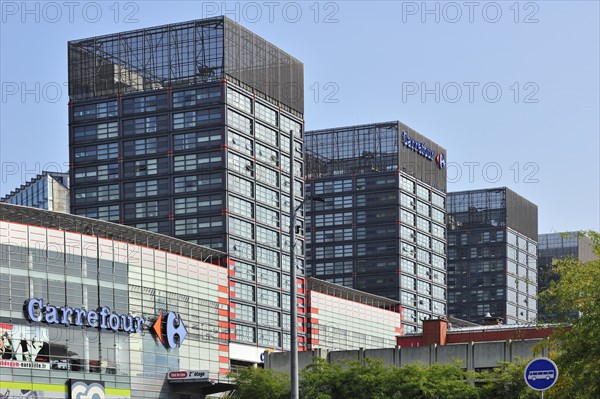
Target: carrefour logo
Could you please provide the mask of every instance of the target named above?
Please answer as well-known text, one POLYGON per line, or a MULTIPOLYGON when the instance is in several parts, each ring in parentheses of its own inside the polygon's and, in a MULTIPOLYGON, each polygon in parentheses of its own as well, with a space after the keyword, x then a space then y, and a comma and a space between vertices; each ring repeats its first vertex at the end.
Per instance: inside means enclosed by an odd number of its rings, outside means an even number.
POLYGON ((444 156, 440 151, 436 157, 435 159, 439 169, 444 169, 446 165, 446 161, 444 156))
POLYGON ((164 346, 171 349, 179 348, 187 335, 187 330, 180 316, 173 312, 169 312, 164 315, 162 311, 152 326, 152 329, 155 333, 157 337, 164 346))

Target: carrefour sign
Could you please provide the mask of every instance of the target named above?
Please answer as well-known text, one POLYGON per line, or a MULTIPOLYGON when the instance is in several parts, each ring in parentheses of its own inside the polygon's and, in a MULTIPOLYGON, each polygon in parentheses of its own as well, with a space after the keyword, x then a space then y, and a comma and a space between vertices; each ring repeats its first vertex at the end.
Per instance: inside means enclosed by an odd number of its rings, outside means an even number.
MULTIPOLYGON (((129 333, 140 333, 146 322, 145 318, 116 313, 106 306, 99 307, 95 310, 88 310, 84 308, 74 308, 67 306, 60 306, 46 305, 44 299, 32 298, 26 301, 24 305, 24 312, 27 319, 32 322, 40 323, 70 325, 116 331, 121 331, 129 333)), ((173 312, 168 312, 163 315, 162 310, 150 328, 164 346, 171 349, 179 348, 187 335, 187 330, 180 316, 173 312)))
POLYGON ((430 160, 433 160, 435 156, 435 152, 429 148, 427 146, 424 142, 419 142, 412 138, 410 136, 407 131, 402 131, 402 141, 403 145, 411 149, 419 154, 424 157, 430 160))
POLYGON ((26 300, 24 308, 26 318, 32 322, 43 322, 49 324, 62 324, 66 326, 72 325, 84 327, 90 327, 115 331, 123 331, 129 333, 138 333, 142 331, 142 327, 146 322, 144 318, 140 317, 134 317, 130 315, 117 314, 116 312, 111 312, 110 308, 105 306, 100 307, 96 310, 87 310, 84 308, 74 308, 67 306, 58 307, 51 305, 45 305, 44 299, 34 298, 26 300))

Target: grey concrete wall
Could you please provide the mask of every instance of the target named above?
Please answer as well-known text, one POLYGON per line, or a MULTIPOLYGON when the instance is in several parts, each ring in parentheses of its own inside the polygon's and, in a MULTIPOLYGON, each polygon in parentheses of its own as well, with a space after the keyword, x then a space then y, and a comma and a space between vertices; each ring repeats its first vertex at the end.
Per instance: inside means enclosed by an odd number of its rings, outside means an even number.
POLYGON ((511 348, 510 357, 509 361, 514 362, 517 357, 523 359, 530 358, 534 356, 534 348, 539 344, 540 340, 527 340, 523 341, 513 341, 511 344, 511 348))
MULTIPOLYGON (((453 363, 457 361, 461 362, 464 368, 471 370, 475 369, 497 367, 499 361, 515 362, 517 358, 526 359, 534 357, 533 349, 542 340, 536 339, 516 341, 476 342, 439 346, 435 345, 422 347, 388 348, 361 350, 329 351, 323 349, 319 349, 313 352, 299 352, 299 370, 305 368, 316 357, 326 358, 330 362, 349 361, 361 361, 365 359, 378 359, 383 361, 385 365, 403 366, 408 364, 420 362, 428 365, 436 363, 441 364, 453 363)), ((272 352, 266 354, 265 367, 275 369, 279 371, 289 372, 289 352, 272 352)), ((538 355, 547 356, 547 348, 538 355)))
POLYGON ((431 360, 432 352, 435 348, 432 346, 425 346, 423 347, 417 347, 399 348, 400 357, 399 355, 400 362, 399 362, 398 366, 402 366, 413 363, 418 363, 431 364, 431 360))
POLYGON ((328 357, 328 362, 335 363, 345 361, 362 361, 362 350, 346 350, 344 351, 333 351, 329 352, 328 357))
POLYGON ((377 359, 383 361, 385 366, 395 365, 399 364, 399 354, 398 349, 394 348, 389 348, 387 349, 366 349, 364 352, 364 357, 371 359, 377 359))
POLYGON ((506 361, 505 352, 506 354, 505 348, 506 342, 484 342, 473 345, 473 366, 475 369, 482 368, 491 368, 496 367, 499 361, 506 361))
POLYGON ((456 344, 444 346, 438 346, 436 349, 436 362, 441 364, 454 363, 460 361, 463 367, 467 368, 470 344, 467 343, 463 344, 456 344))

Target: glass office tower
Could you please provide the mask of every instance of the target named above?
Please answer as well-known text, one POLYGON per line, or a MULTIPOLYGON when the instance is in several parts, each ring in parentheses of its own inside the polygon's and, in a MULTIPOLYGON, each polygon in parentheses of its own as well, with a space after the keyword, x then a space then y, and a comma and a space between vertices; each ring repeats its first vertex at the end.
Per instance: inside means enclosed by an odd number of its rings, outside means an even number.
MULTIPOLYGON (((548 288, 551 281, 558 281, 558 275, 552 271, 552 267, 554 260, 559 259, 571 258, 576 260, 585 261, 596 259, 593 249, 592 242, 590 238, 578 232, 566 232, 562 233, 554 233, 540 234, 538 244, 538 291, 540 293, 548 288)), ((564 319, 563 315, 557 315, 549 313, 540 303, 538 314, 539 321, 550 322, 558 322, 564 319)))
POLYGON ((69 177, 68 173, 51 172, 43 171, 43 172, 3 197, 0 198, 0 202, 4 202, 17 205, 27 206, 54 211, 70 213, 69 198, 69 177))
POLYGON ((507 188, 496 188, 448 193, 448 315, 479 323, 488 312, 493 316, 503 318, 506 324, 526 323, 535 321, 537 317, 537 260, 538 214, 536 205, 507 188))
POLYGON ((401 123, 389 122, 306 132, 307 175, 306 190, 307 198, 318 196, 321 201, 307 201, 306 234, 308 270, 310 275, 324 280, 399 301, 403 311, 403 332, 416 332, 424 319, 446 315, 446 243, 445 210, 446 188, 445 149, 401 123))
MULTIPOLYGON (((228 18, 220 17, 156 27, 69 42, 69 58, 71 197, 71 209, 74 214, 121 223, 172 236, 226 252, 230 257, 232 321, 234 325, 233 340, 256 347, 279 348, 289 346, 289 280, 290 165, 295 168, 295 203, 303 199, 303 63, 228 18), (294 154, 290 154, 290 140, 294 140, 294 154)), ((298 265, 303 268, 304 255, 298 250, 298 265)), ((297 246, 303 248, 302 237, 298 237, 297 246)))

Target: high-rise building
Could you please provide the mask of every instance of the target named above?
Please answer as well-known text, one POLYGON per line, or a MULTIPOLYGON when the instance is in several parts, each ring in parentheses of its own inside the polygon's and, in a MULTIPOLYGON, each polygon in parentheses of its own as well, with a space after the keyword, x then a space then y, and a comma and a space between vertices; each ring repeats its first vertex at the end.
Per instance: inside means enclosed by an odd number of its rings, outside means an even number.
POLYGON ((538 214, 536 205, 507 188, 496 188, 448 193, 447 201, 448 219, 448 315, 478 323, 489 313, 494 316, 503 318, 506 324, 526 323, 535 321, 537 317, 537 260, 538 214))
POLYGON ((69 173, 50 172, 44 171, 29 181, 0 199, 0 202, 4 202, 16 205, 28 206, 47 210, 70 213, 69 198, 69 173))
MULTIPOLYGON (((289 254, 290 250, 290 164, 294 166, 294 202, 299 204, 304 197, 303 102, 303 63, 228 18, 218 17, 84 39, 69 42, 69 60, 71 196, 71 209, 74 214, 116 222, 172 236, 225 252, 230 258, 232 322, 232 348, 289 348, 290 304, 289 254), (292 135, 294 154, 290 153, 292 135)), ((302 327, 304 297, 300 295, 300 323, 302 327)), ((304 254, 296 253, 300 270, 304 265, 304 254)), ((303 237, 297 237, 296 246, 303 248, 303 237)), ((305 335, 299 334, 300 347, 305 345, 305 335)), ((299 286, 303 287, 303 275, 300 271, 299 286)), ((303 216, 298 214, 298 223, 303 224, 303 216)))
MULTIPOLYGON (((548 288, 551 281, 557 281, 559 275, 552 273, 552 269, 554 259, 561 259, 570 258, 581 261, 594 260, 596 257, 593 251, 592 241, 589 237, 578 232, 566 232, 562 233, 554 233, 540 234, 538 242, 538 291, 540 293, 548 288)), ((538 313, 538 320, 546 322, 551 322, 556 320, 556 316, 549 313, 540 302, 538 313)))
POLYGON ((403 332, 415 332, 426 318, 446 315, 446 240, 445 211, 446 189, 445 149, 401 123, 396 121, 306 132, 307 175, 306 198, 320 197, 318 201, 307 201, 306 234, 308 273, 314 277, 398 301, 403 309, 403 332))

